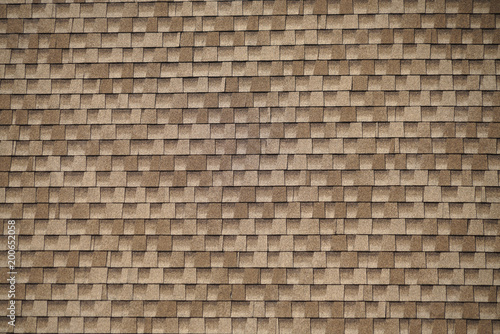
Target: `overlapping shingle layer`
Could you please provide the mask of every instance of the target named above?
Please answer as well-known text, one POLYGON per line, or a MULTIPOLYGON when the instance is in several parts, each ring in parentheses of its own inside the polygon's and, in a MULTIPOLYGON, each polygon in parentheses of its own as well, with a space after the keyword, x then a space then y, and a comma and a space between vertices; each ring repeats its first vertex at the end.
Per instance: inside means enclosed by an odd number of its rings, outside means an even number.
MULTIPOLYGON (((492 0, 278 1, 209 1, 53 3, 19 4, 12 1, 0 5, 0 218, 18 221, 17 333, 500 333, 499 147, 500 127, 500 2, 492 0)), ((0 308, 6 310, 7 284, 1 284, 0 308)), ((0 331, 13 330, 3 320, 0 331)), ((0 249, 7 250, 5 232, 0 249)))

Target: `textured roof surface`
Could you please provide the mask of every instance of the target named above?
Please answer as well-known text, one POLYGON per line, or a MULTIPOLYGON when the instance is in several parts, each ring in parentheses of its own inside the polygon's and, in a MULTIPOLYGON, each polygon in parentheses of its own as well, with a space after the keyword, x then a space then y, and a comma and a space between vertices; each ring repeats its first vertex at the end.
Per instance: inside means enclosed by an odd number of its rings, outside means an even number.
MULTIPOLYGON (((16 333, 500 333, 500 192, 499 181, 500 159, 500 2, 495 0, 430 0, 204 1, 132 2, 0 3, 0 217, 4 221, 0 250, 7 251, 7 219, 17 220, 16 333)), ((0 307, 6 315, 8 284, 0 283, 0 307)), ((13 331, 3 318, 0 331, 13 331)))

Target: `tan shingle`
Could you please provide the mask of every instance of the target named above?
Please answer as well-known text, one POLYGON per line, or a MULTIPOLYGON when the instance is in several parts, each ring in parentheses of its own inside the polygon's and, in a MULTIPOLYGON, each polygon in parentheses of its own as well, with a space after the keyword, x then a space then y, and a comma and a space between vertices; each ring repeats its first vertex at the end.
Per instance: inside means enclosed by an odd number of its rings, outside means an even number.
POLYGON ((0 4, 0 48, 1 106, 0 211, 4 219, 16 219, 19 229, 18 292, 24 316, 17 319, 18 330, 33 332, 293 332, 400 332, 494 331, 497 237, 498 196, 497 105, 495 4, 475 1, 422 2, 321 1, 40 4, 0 4))

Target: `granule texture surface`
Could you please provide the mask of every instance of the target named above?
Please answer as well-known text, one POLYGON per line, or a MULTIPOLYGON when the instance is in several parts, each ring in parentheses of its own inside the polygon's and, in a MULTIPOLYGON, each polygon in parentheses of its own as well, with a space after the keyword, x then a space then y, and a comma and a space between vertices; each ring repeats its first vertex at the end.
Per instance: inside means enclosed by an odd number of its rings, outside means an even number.
POLYGON ((0 217, 2 221, 1 252, 7 254, 8 220, 16 221, 16 327, 7 324, 7 255, 1 257, 0 332, 33 333, 442 333, 500 334, 500 184, 500 0, 132 1, 4 1, 0 6, 0 217))

